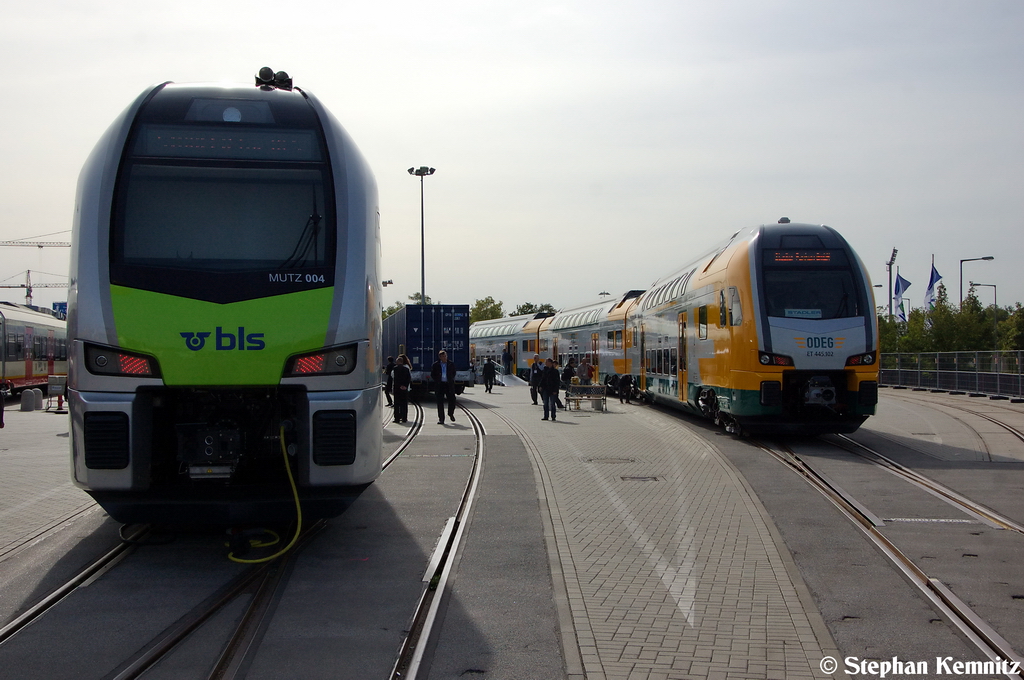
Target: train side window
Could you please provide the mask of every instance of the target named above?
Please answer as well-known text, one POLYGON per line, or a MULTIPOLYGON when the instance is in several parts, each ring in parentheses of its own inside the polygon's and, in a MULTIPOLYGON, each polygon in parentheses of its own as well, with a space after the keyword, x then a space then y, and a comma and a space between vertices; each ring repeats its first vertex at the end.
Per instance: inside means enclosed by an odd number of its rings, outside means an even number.
POLYGON ((623 332, 618 330, 614 334, 614 345, 615 349, 621 349, 623 346, 622 341, 623 343, 623 332))
POLYGON ((724 289, 719 291, 719 327, 726 327, 728 323, 725 293, 724 289))
POLYGON ((698 308, 698 335, 699 339, 707 339, 708 335, 708 310, 707 305, 703 305, 698 308))
POLYGON ((677 351, 674 347, 669 350, 669 371, 668 371, 671 376, 676 376, 678 371, 677 356, 677 351))
POLYGON ((17 335, 14 333, 8 333, 7 342, 7 349, 6 356, 9 358, 16 358, 18 350, 17 335))
POLYGON ((741 302, 739 292, 736 287, 730 287, 729 320, 731 326, 738 326, 742 325, 743 316, 741 302))

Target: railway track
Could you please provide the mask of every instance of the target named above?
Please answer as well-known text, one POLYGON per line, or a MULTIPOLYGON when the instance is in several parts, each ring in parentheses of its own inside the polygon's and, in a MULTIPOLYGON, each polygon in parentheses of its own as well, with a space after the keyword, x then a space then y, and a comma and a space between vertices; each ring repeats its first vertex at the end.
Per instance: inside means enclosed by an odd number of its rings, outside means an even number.
MULTIPOLYGON (((456 513, 447 521, 433 554, 429 560, 423 578, 425 586, 412 620, 412 625, 389 677, 393 680, 414 680, 418 677, 424 662, 424 655, 438 627, 438 615, 442 601, 452 575, 456 557, 465 537, 465 519, 472 510, 483 467, 483 452, 485 429, 475 414, 460 403, 460 408, 468 419, 474 431, 475 445, 475 458, 470 478, 456 513)), ((417 405, 422 420, 422 409, 417 405)))
MULTIPOLYGON (((221 632, 215 633, 224 641, 204 678, 218 680, 243 677, 251 666, 296 562, 304 549, 328 524, 322 519, 304 530, 291 550, 272 562, 247 567, 178 619, 103 677, 107 680, 126 680, 142 677, 172 655, 230 605, 245 600, 241 615, 237 615, 227 636, 221 632)), ((481 471, 484 429, 474 414, 463 407, 462 411, 472 426, 476 442, 473 469, 455 514, 448 520, 422 578, 422 593, 411 617, 412 625, 391 671, 391 678, 415 678, 423 666, 425 652, 439 624, 438 613, 465 531, 463 520, 471 510, 481 471)), ((96 579, 122 560, 148 535, 150 527, 139 527, 123 543, 101 557, 0 629, 0 646, 30 624, 44 616, 79 587, 96 579)), ((398 461, 402 453, 412 446, 423 425, 423 407, 412 403, 413 421, 403 439, 382 464, 385 470, 398 461)))
POLYGON ((967 513, 990 525, 1024 534, 1024 525, 1000 513, 958 493, 947 486, 900 464, 877 451, 844 435, 835 435, 841 442, 828 442, 847 452, 857 456, 938 497, 967 513))
MULTIPOLYGON (((1024 668, 1024 660, 998 632, 939 580, 929 575, 882 533, 885 523, 839 485, 820 472, 784 444, 756 442, 757 446, 803 478, 863 532, 865 536, 927 601, 989 660, 995 662, 1003 660, 1016 661, 1024 668)), ((1020 531, 1019 525, 931 480, 878 454, 844 437, 852 446, 842 446, 843 450, 850 451, 957 506, 961 510, 1002 528, 1020 531)), ((1009 678, 1024 679, 1024 674, 1007 674, 1009 678)))

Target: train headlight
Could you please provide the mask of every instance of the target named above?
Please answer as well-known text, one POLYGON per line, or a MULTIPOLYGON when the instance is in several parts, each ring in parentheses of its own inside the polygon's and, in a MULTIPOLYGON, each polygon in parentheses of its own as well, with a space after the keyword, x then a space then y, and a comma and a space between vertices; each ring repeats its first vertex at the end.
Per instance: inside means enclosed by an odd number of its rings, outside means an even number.
POLYGON ((867 365, 871 365, 875 363, 875 352, 868 352, 870 353, 859 354, 848 357, 846 361, 847 366, 867 365))
POLYGON ((85 344, 86 368, 91 374, 132 377, 146 377, 157 378, 161 377, 160 370, 155 358, 147 355, 129 352, 116 348, 85 344))
POLYGON ((764 352, 759 352, 759 361, 762 365, 769 366, 793 366, 794 364, 792 357, 764 352))
POLYGON ((290 357, 285 366, 284 377, 299 377, 321 375, 338 375, 351 373, 356 368, 357 350, 357 345, 352 344, 344 346, 324 349, 318 351, 290 357))

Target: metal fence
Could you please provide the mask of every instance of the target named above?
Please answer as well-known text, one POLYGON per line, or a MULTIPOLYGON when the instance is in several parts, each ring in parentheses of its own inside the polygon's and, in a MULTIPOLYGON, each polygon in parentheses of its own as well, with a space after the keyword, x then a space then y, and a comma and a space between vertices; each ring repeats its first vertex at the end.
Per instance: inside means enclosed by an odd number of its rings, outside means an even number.
POLYGON ((1024 364, 1024 351, 1007 351, 1003 352, 952 352, 912 354, 906 353, 882 354, 880 368, 880 385, 912 387, 1021 398, 1024 394, 1024 376, 1021 371, 1024 364))

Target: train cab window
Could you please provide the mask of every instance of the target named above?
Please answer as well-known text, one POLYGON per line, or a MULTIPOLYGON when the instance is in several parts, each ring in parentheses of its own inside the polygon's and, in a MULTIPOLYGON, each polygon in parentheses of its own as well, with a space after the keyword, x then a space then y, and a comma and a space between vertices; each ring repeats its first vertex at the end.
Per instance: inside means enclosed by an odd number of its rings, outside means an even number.
POLYGON ((268 93, 266 101, 201 98, 194 87, 166 86, 144 104, 136 118, 116 182, 110 246, 110 281, 118 285, 221 303, 233 302, 333 285, 336 243, 344 241, 344 221, 335 218, 345 210, 335 206, 334 181, 320 124, 312 108, 299 91, 268 93), (203 112, 223 109, 221 118, 203 112))
POLYGON ((860 316, 866 307, 855 283, 853 269, 846 253, 841 250, 765 250, 763 261, 763 291, 767 315, 771 317, 810 319, 830 319, 860 316))
POLYGON ((698 307, 698 335, 699 339, 707 339, 708 335, 708 309, 706 305, 698 307))
POLYGON ((742 308, 739 292, 736 287, 729 287, 729 326, 741 326, 743 321, 742 308))

